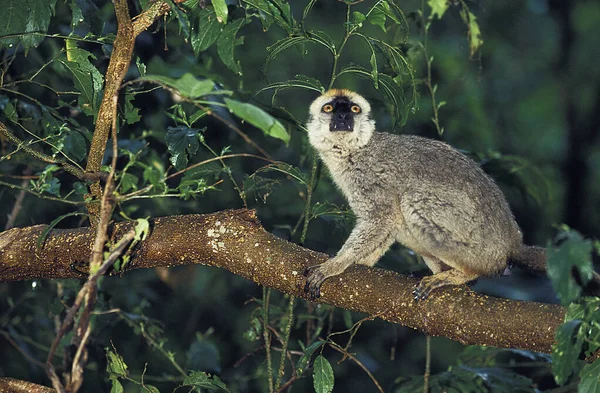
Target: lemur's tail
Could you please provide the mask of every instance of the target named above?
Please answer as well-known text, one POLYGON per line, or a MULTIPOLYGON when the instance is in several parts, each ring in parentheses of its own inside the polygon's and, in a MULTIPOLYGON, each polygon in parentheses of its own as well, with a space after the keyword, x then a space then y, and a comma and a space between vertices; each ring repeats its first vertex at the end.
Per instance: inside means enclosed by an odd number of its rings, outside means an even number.
POLYGON ((511 257, 510 262, 516 266, 535 272, 542 273, 546 273, 546 264, 547 262, 546 249, 542 247, 524 245, 511 257))
MULTIPOLYGON (((523 245, 517 253, 511 257, 509 262, 516 266, 523 268, 530 271, 546 274, 547 266, 547 260, 546 249, 542 247, 523 245)), ((586 286, 585 291, 586 293, 595 294, 600 294, 600 274, 593 272, 592 281, 586 286)))

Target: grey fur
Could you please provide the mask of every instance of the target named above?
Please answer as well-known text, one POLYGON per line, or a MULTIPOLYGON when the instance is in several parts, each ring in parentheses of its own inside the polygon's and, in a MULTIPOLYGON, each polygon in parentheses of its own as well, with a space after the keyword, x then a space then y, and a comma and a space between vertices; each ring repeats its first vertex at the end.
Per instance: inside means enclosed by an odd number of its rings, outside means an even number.
POLYGON ((509 261, 521 259, 528 248, 523 245, 521 232, 501 191, 495 183, 475 162, 445 143, 421 137, 375 132, 374 121, 370 119, 370 107, 367 101, 358 94, 345 90, 333 90, 316 99, 311 106, 308 125, 309 140, 329 170, 332 178, 347 199, 357 219, 355 228, 337 255, 323 264, 308 268, 306 290, 314 298, 320 296, 320 286, 325 279, 339 274, 354 263, 373 266, 396 240, 421 255, 434 275, 424 278, 415 290, 415 297, 422 300, 435 288, 446 285, 459 285, 483 276, 496 275, 504 271, 509 261), (330 131, 331 113, 323 112, 322 107, 338 96, 346 96, 363 110, 354 114, 354 131, 330 131))

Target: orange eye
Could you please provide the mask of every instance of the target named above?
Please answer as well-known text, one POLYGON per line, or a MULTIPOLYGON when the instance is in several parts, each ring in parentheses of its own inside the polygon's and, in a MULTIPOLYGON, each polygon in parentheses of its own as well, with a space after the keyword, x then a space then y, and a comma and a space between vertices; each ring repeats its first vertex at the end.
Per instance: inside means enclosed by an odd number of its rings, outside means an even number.
POLYGON ((331 104, 327 104, 322 107, 323 112, 329 113, 333 111, 333 106, 331 104))
POLYGON ((357 105, 352 105, 351 110, 352 112, 357 114, 361 112, 361 108, 357 105))

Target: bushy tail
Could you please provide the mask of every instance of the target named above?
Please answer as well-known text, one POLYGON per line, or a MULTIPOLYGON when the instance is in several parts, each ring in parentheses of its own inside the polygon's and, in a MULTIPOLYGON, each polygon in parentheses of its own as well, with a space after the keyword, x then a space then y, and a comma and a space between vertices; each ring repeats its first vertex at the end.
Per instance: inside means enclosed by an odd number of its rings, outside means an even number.
MULTIPOLYGON (((530 271, 545 274, 546 270, 547 260, 546 249, 542 247, 524 245, 513 255, 512 255, 509 262, 514 265, 530 271)), ((586 287, 585 292, 596 295, 600 295, 600 274, 594 272, 593 279, 586 287)))
POLYGON ((540 273, 546 273, 546 261, 547 263, 546 249, 542 247, 524 245, 513 255, 512 255, 509 262, 516 266, 532 271, 540 273))

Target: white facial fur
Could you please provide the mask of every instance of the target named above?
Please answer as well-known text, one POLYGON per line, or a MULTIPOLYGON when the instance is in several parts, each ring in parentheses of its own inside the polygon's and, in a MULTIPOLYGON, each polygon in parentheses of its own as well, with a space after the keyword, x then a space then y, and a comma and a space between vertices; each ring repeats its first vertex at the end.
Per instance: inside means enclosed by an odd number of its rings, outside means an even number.
POLYGON ((369 103, 360 95, 348 90, 334 89, 328 91, 314 101, 311 105, 309 111, 309 120, 307 125, 310 144, 323 155, 331 156, 344 157, 366 145, 369 141, 375 129, 375 122, 370 117, 371 109, 369 103), (351 131, 330 131, 330 122, 334 113, 326 113, 322 111, 324 105, 330 102, 336 97, 345 96, 354 104, 358 105, 361 109, 360 113, 354 115, 354 129, 351 131))

